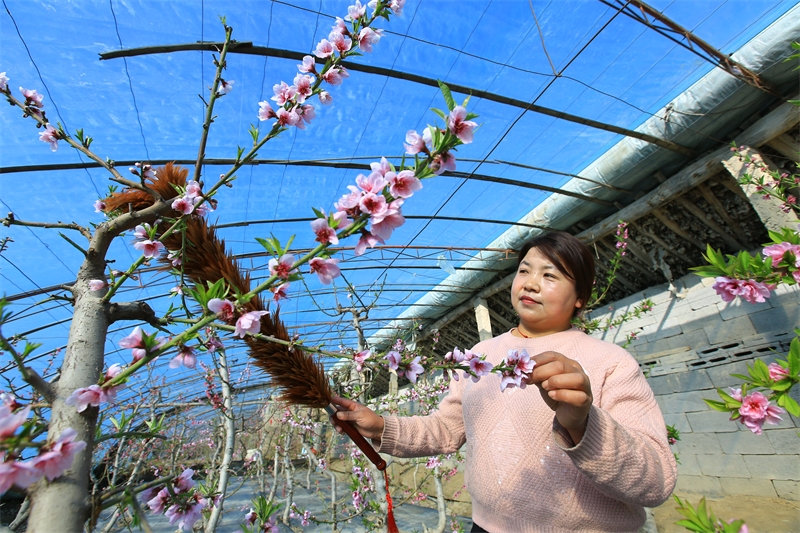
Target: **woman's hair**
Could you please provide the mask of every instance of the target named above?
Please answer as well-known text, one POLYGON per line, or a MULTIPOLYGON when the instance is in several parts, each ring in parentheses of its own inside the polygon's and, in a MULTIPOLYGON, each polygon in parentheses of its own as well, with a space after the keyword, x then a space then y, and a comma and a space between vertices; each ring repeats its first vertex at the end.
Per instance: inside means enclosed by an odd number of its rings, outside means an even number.
POLYGON ((519 251, 518 260, 518 266, 532 248, 536 248, 541 253, 563 274, 575 282, 577 296, 582 305, 581 309, 576 308, 573 314, 575 317, 589 303, 595 279, 595 261, 590 249, 582 242, 568 233, 561 231, 548 231, 534 237, 526 242, 519 251))

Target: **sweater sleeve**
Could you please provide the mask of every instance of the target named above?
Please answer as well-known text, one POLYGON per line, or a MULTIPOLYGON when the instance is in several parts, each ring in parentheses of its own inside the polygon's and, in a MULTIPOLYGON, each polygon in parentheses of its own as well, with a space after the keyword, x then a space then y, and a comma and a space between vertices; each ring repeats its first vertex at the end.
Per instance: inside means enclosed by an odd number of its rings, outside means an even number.
POLYGON ((465 429, 462 414, 462 395, 466 379, 451 382, 449 393, 440 403, 436 411, 426 416, 384 416, 385 424, 381 438, 379 452, 398 457, 424 457, 455 452, 466 442, 465 429))
POLYGON ((584 437, 578 445, 574 445, 567 431, 554 419, 554 437, 556 442, 571 459, 573 463, 599 491, 622 502, 649 507, 658 506, 669 498, 677 479, 677 466, 667 440, 665 422, 651 390, 634 359, 627 354, 607 376, 602 388, 601 405, 592 405, 584 437))

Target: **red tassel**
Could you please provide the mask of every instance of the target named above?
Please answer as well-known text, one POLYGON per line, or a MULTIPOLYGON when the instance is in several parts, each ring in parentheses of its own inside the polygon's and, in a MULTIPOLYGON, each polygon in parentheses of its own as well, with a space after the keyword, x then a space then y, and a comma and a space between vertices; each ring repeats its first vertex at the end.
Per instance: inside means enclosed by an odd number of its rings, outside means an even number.
POLYGON ((388 506, 387 519, 387 529, 388 533, 400 533, 394 519, 392 498, 390 493, 388 472, 384 470, 385 483, 386 489, 386 497, 388 506))

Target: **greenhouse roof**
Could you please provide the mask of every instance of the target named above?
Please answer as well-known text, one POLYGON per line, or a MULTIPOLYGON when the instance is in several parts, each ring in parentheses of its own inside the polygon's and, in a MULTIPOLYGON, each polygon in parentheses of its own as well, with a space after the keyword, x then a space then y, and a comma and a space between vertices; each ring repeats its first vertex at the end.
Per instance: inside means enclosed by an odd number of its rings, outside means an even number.
MULTIPOLYGON (((720 72, 719 59, 734 53, 797 6, 791 0, 652 1, 653 9, 691 32, 691 38, 622 1, 408 1, 402 16, 376 24, 386 31, 373 52, 349 60, 350 78, 330 89, 334 104, 317 107, 317 118, 304 130, 291 128, 259 150, 256 164, 242 167, 231 187, 219 190, 217 210, 208 217, 255 280, 266 278, 268 256, 255 238, 273 235, 285 243, 294 234, 293 249, 308 249, 314 245, 312 206, 329 211, 356 176, 383 155, 396 165, 402 159, 405 134, 438 120, 429 108, 445 106, 435 80, 452 85, 460 102, 471 92, 468 108, 480 115, 474 142, 458 148, 458 170, 430 180, 402 209, 407 221, 386 244, 355 258, 351 242, 343 241, 337 252, 344 276, 325 287, 313 276, 293 285, 290 299, 281 303, 282 318, 306 343, 332 350, 357 345, 348 306, 371 306, 363 331, 369 337, 387 326, 410 328, 443 315, 476 292, 451 273, 470 268, 469 259, 509 255, 511 248, 497 244, 510 228, 536 229, 553 221, 526 218, 537 206, 554 197, 569 197, 609 213, 620 206, 609 182, 566 195, 559 191, 624 139, 636 139, 669 155, 673 166, 685 163, 723 138, 709 132, 691 146, 641 131, 649 119, 670 120, 664 108, 712 71, 720 72), (421 297, 433 291, 462 295, 435 308, 421 297)), ((5 72, 15 95, 19 86, 42 92, 49 119, 74 133, 80 128, 93 137, 93 151, 125 168, 137 162, 195 164, 217 46, 225 37, 219 17, 224 16, 238 44, 229 56, 224 77, 234 88, 217 103, 201 174, 210 183, 229 168, 239 146, 251 146, 250 124, 257 124, 258 102, 273 97, 273 84, 294 79, 300 59, 327 36, 335 17, 347 14, 348 2, 329 1, 267 2, 48 2, 4 0, 0 21, 0 72, 5 72)), ((18 220, 99 223, 104 219, 91 205, 108 191, 108 174, 83 155, 62 144, 56 153, 40 142, 33 123, 8 106, 0 115, 0 201, 18 220)), ((70 303, 57 299, 41 302, 73 281, 83 257, 75 245, 52 230, 4 227, 1 280, 16 316, 2 328, 4 335, 21 335, 44 344, 32 366, 50 376, 59 363, 57 350, 66 344, 71 314, 70 303)), ((118 293, 121 300, 146 300, 159 314, 167 310, 175 277, 147 267, 118 293)), ((128 352, 117 345, 134 325, 118 322, 109 330, 107 364, 127 362, 128 352)), ((760 109, 779 100, 768 79, 736 82, 762 97, 750 106, 760 109)), ((130 237, 116 240, 109 256, 121 270, 139 256, 130 237)), ((196 396, 201 386, 195 370, 170 370, 161 362, 167 381, 196 383, 185 392, 196 396)), ((481 266, 486 279, 500 279, 507 266, 481 266)), ((628 192, 650 191, 653 182, 629 179, 628 192)), ((722 106, 703 111, 703 117, 731 112, 722 106)), ((736 66, 723 76, 746 78, 736 66)), ((14 366, 3 360, 5 377, 14 366)))

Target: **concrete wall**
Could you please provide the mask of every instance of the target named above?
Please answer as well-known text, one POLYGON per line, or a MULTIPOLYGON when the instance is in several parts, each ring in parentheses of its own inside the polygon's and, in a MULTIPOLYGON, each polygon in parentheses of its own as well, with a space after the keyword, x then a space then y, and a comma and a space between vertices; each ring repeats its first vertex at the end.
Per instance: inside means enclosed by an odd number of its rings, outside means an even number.
MULTIPOLYGON (((738 299, 730 303, 723 302, 712 288, 713 279, 688 275, 674 283, 653 287, 592 313, 591 318, 613 318, 630 309, 648 297, 656 304, 653 311, 614 330, 594 333, 596 337, 622 344, 630 331, 639 335, 628 347, 643 369, 662 409, 667 424, 674 425, 681 433, 681 441, 673 447, 680 460, 677 491, 716 497, 727 495, 751 495, 800 500, 800 420, 785 413, 779 426, 765 425, 763 435, 755 435, 742 425, 729 421, 727 415, 708 409, 702 398, 719 399, 715 389, 741 384, 731 373, 747 373, 746 366, 758 358, 768 363, 784 357, 794 336, 792 329, 800 326, 800 288, 782 286, 763 304, 749 304, 738 299)), ((800 391, 796 386, 792 396, 800 402, 800 391)))

